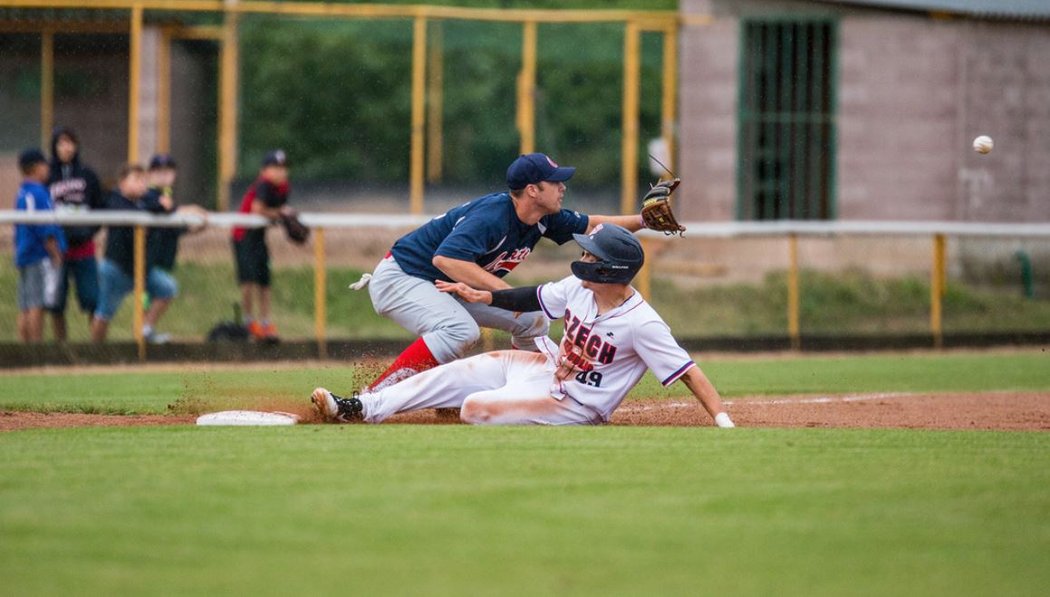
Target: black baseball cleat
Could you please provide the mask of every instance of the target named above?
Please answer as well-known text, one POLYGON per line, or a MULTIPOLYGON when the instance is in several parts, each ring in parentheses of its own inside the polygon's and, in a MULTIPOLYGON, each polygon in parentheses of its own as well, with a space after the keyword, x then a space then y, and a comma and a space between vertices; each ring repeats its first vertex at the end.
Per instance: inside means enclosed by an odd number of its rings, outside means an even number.
POLYGON ((357 397, 356 391, 351 398, 344 398, 333 394, 324 388, 317 387, 312 393, 311 400, 316 410, 329 422, 354 422, 363 420, 363 404, 357 397))

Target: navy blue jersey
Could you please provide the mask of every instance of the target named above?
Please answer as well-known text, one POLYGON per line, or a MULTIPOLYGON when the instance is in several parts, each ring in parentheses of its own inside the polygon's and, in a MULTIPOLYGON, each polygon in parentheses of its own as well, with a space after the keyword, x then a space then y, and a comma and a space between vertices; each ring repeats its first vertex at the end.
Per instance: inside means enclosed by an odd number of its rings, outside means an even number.
POLYGON ((572 234, 587 232, 589 216, 568 210, 545 216, 535 225, 528 225, 518 220, 510 194, 503 192, 488 195, 456 207, 401 238, 393 246, 392 253, 398 264, 407 274, 424 279, 452 281, 433 265, 431 260, 438 255, 454 259, 473 262, 494 275, 503 277, 525 260, 541 237, 549 238, 560 245, 573 239, 572 234))

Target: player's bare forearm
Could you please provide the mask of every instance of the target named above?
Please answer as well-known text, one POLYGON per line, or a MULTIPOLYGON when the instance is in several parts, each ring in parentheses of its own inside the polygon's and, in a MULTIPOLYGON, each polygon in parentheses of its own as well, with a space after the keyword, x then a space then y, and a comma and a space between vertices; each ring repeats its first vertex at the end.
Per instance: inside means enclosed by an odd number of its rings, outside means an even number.
POLYGON ((202 222, 201 224, 192 226, 189 227, 189 232, 194 233, 199 232, 208 226, 208 212, 199 206, 191 204, 192 205, 181 206, 177 208, 175 213, 182 215, 186 215, 195 216, 201 218, 202 222))
POLYGON ((432 263, 447 276, 457 282, 462 282, 473 288, 481 290, 498 290, 512 287, 498 277, 486 271, 475 263, 446 257, 438 255, 433 258, 432 263))
POLYGON ((686 385, 707 411, 717 422, 719 413, 726 413, 718 392, 713 385, 700 368, 694 365, 681 378, 682 382, 686 385))
POLYGON ((441 280, 436 280, 435 285, 439 291, 452 294, 456 294, 468 302, 474 303, 491 304, 492 300, 492 293, 489 291, 475 289, 461 282, 452 283, 441 280))
POLYGON ((622 215, 618 216, 598 215, 589 215, 588 232, 589 234, 598 224, 609 223, 618 225, 632 232, 636 232, 644 227, 642 220, 640 215, 622 215))
POLYGON ((52 262, 55 266, 60 265, 62 260, 62 254, 59 249, 59 245, 57 241, 54 237, 48 237, 45 241, 45 250, 49 255, 52 262))

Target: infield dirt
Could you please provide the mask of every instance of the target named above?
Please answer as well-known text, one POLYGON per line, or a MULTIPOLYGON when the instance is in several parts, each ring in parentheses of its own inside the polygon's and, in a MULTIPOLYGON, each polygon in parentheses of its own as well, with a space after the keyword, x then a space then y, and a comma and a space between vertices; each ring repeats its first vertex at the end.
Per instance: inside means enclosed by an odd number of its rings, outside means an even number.
MULTIPOLYGON (((987 392, 930 394, 892 393, 842 395, 738 398, 725 401, 727 409, 739 427, 804 428, 888 428, 970 430, 1049 431, 1050 427, 1050 393, 1026 392, 987 392)), ((178 425, 193 424, 197 413, 189 412, 167 415, 113 415, 19 412, 0 411, 0 431, 36 428, 148 425, 178 425)), ((691 400, 633 399, 624 403, 614 414, 611 424, 635 426, 711 426, 711 419, 698 403, 691 400)), ((301 416, 305 424, 321 423, 304 399, 295 403, 279 400, 268 400, 266 404, 244 405, 244 408, 292 412, 301 416)), ((460 424, 457 418, 439 416, 432 410, 394 416, 389 423, 426 424, 460 424)))

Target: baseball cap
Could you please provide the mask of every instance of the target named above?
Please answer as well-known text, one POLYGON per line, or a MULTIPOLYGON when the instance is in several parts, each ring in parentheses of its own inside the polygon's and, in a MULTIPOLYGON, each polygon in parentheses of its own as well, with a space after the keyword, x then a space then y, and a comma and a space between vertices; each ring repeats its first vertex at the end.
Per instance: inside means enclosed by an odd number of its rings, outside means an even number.
POLYGON ((154 170, 164 168, 176 168, 176 162, 170 154, 164 153, 152 155, 149 164, 149 169, 154 170))
POLYGON ((19 155, 18 161, 20 169, 24 170, 38 163, 47 163, 47 160, 43 153, 37 148, 32 148, 22 151, 19 155))
POLYGON ((522 155, 513 161, 507 171, 507 185, 512 190, 524 189, 527 185, 544 181, 555 182, 563 182, 569 180, 575 173, 576 167, 561 167, 545 154, 539 153, 522 155))
POLYGON ((262 165, 264 167, 272 165, 286 167, 288 166, 288 160, 285 151, 281 149, 276 149, 267 153, 263 160, 262 165))

